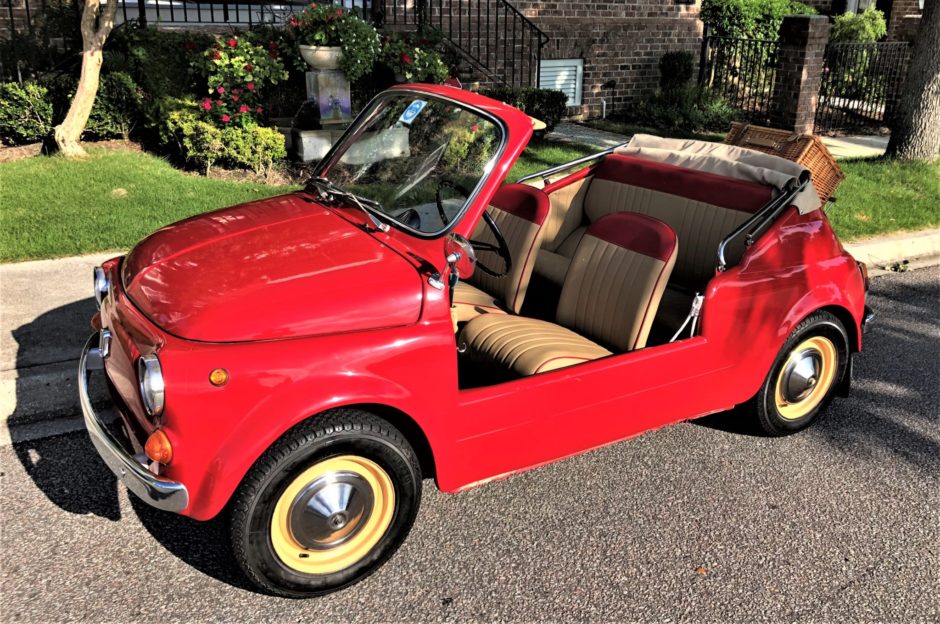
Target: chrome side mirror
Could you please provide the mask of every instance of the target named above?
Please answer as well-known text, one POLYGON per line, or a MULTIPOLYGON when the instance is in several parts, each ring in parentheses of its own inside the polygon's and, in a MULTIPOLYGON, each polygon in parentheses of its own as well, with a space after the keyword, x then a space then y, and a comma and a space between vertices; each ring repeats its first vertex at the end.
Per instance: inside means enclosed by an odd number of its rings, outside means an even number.
POLYGON ((444 252, 446 261, 450 269, 451 273, 462 279, 467 279, 472 275, 475 269, 476 258, 475 253, 469 241, 463 236, 459 234, 453 233, 447 236, 444 245, 444 252))

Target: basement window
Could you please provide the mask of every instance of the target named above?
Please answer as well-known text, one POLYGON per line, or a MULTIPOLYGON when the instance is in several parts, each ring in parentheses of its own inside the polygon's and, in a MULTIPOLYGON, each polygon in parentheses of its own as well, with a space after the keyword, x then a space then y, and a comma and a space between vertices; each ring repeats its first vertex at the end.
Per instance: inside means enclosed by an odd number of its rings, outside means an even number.
POLYGON ((539 88, 562 90, 568 97, 566 106, 580 106, 582 102, 583 70, 583 59, 559 59, 555 60, 542 60, 540 65, 539 88))

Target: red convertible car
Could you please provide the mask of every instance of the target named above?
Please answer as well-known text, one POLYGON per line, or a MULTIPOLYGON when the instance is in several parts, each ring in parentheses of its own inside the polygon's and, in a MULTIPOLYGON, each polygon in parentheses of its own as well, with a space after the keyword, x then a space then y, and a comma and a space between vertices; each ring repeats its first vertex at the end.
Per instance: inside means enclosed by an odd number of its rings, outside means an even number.
POLYGON ((377 96, 321 162, 304 190, 211 212, 162 228, 123 256, 95 268, 94 289, 100 307, 80 363, 79 386, 88 433, 104 462, 133 493, 154 507, 205 521, 229 508, 233 552, 249 579, 265 591, 286 596, 313 596, 355 583, 387 560, 405 538, 416 516, 424 478, 433 478, 441 491, 456 492, 663 426, 747 404, 757 427, 774 436, 807 428, 851 381, 852 358, 862 347, 868 273, 838 243, 806 171, 789 161, 730 146, 638 136, 625 145, 507 184, 507 175, 532 135, 532 118, 505 104, 450 87, 414 85, 391 89, 377 96), (88 400, 90 383, 107 383, 114 406, 100 411, 88 400))

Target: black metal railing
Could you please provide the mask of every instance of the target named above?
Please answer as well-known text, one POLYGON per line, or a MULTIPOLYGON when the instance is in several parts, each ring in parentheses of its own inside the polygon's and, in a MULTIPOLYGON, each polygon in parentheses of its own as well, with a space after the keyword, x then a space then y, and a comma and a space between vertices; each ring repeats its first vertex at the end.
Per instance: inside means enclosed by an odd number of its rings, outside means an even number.
POLYGON ((544 32, 506 0, 426 0, 418 16, 423 24, 438 31, 471 63, 493 80, 511 86, 538 86, 542 51, 549 38, 544 32))
MULTIPOLYGON (((514 86, 537 86, 542 50, 548 39, 547 35, 506 0, 326 0, 347 9, 357 8, 379 28, 387 27, 410 31, 424 27, 437 30, 456 51, 491 80, 514 86)), ((143 25, 162 25, 200 27, 252 27, 264 24, 282 24, 309 4, 309 0, 111 0, 119 3, 115 23, 136 22, 143 25)), ((78 12, 78 0, 2 0, 6 11, 0 11, 0 37, 11 39, 24 36, 35 36, 34 28, 44 29, 46 20, 36 18, 46 13, 48 2, 74 4, 78 12)))
POLYGON ((706 36, 703 40, 700 62, 699 84, 723 97, 749 121, 757 123, 768 121, 778 62, 779 43, 775 41, 728 37, 706 36))
POLYGON ((905 42, 886 42, 882 43, 834 43, 827 46, 819 97, 815 119, 815 130, 816 134, 839 132, 878 133, 887 129, 905 77, 910 53, 910 45, 905 42))

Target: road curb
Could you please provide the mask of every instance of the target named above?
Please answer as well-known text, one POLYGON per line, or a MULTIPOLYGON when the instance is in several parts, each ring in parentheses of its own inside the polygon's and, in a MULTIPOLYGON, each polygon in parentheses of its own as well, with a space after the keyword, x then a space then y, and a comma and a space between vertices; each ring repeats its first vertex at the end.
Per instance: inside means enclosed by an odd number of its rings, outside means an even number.
POLYGON ((858 260, 866 264, 871 274, 912 269, 940 264, 940 228, 922 231, 903 233, 845 243, 843 247, 858 260))

